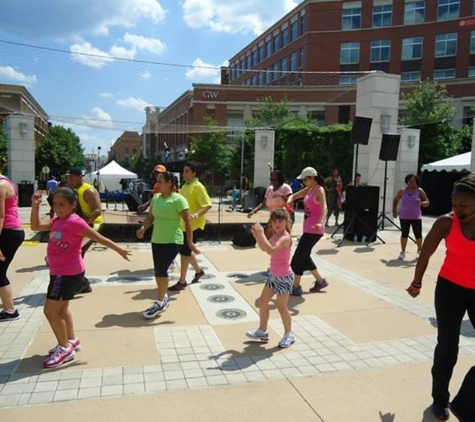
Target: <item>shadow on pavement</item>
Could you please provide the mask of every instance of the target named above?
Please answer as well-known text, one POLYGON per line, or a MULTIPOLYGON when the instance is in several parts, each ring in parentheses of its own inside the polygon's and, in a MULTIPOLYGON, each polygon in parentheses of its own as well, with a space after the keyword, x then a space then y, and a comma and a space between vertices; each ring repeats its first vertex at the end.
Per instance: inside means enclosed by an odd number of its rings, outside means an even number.
POLYGON ((385 265, 389 267, 406 267, 404 268, 414 267, 417 263, 417 259, 411 260, 411 261, 395 259, 389 260, 381 259, 380 261, 385 265))
POLYGON ((142 312, 130 312, 122 314, 110 314, 102 316, 102 321, 95 324, 95 327, 100 328, 122 327, 123 328, 141 328, 154 326, 171 325, 176 324, 176 322, 168 320, 161 322, 160 321, 162 314, 159 314, 156 318, 152 319, 146 319, 142 316, 142 312))
POLYGON ((249 340, 243 343, 246 345, 242 351, 232 350, 226 350, 218 354, 213 356, 214 359, 218 359, 225 356, 227 360, 221 364, 217 370, 227 371, 230 372, 237 371, 253 366, 260 361, 268 360, 274 353, 284 350, 277 346, 270 349, 265 349, 261 347, 265 342, 249 340))
MULTIPOLYGON (((19 360, 14 361, 15 365, 13 366, 18 366, 16 370, 12 376, 13 379, 22 379, 30 376, 33 374, 37 374, 55 372, 59 370, 64 370, 65 367, 69 369, 74 368, 79 368, 87 364, 87 361, 81 361, 79 353, 78 355, 77 353, 75 359, 57 367, 48 369, 44 368, 43 364, 47 356, 46 350, 44 355, 35 355, 28 357, 23 358, 19 360)), ((2 370, 2 366, 6 364, 0 364, 0 371, 2 370)))
POLYGON ((42 265, 39 265, 31 267, 20 268, 15 271, 18 273, 26 273, 44 270, 47 269, 46 263, 42 265))
MULTIPOLYGON (((465 337, 475 337, 475 330, 470 321, 468 320, 463 320, 461 326, 460 334, 465 337)), ((437 322, 436 318, 430 316, 429 321, 433 327, 437 328, 437 322)))

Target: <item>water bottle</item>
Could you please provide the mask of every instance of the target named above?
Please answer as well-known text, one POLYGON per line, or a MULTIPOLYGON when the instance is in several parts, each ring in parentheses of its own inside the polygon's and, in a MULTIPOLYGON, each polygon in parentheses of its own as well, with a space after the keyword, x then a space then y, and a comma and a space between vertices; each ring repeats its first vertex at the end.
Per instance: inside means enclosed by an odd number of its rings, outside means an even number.
POLYGON ((354 243, 357 243, 358 239, 357 235, 355 233, 353 240, 354 243))

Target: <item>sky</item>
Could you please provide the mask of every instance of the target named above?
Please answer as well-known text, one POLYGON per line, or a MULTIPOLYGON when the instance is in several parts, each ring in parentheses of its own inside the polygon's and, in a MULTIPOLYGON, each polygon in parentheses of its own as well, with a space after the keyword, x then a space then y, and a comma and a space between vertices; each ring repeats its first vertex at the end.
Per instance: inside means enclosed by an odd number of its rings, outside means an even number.
POLYGON ((140 132, 145 122, 144 107, 149 106, 166 107, 195 83, 219 83, 219 67, 228 64, 228 60, 303 0, 45 0, 2 0, 0 19, 0 83, 24 85, 47 113, 53 123, 71 127, 80 138, 86 153, 96 152, 99 145, 105 153, 124 130, 134 130, 140 132))

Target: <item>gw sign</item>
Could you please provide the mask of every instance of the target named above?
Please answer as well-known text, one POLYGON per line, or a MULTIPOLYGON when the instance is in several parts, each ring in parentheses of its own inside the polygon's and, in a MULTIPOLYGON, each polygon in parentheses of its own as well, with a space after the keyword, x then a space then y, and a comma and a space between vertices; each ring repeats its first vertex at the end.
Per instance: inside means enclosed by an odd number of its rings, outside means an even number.
POLYGON ((203 97, 203 98, 208 99, 217 99, 219 95, 219 92, 217 91, 206 91, 202 93, 203 97))

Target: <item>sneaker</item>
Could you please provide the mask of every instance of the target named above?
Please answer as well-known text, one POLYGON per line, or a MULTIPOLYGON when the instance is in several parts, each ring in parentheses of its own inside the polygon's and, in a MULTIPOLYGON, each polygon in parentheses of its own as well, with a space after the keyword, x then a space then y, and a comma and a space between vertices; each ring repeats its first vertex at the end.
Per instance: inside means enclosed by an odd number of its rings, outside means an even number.
POLYGON ((444 421, 448 420, 450 416, 448 407, 445 405, 441 405, 434 402, 431 407, 431 410, 434 416, 438 419, 444 421))
POLYGON ((89 281, 87 277, 84 277, 84 278, 79 285, 77 289, 76 294, 79 294, 88 293, 92 292, 92 288, 89 281))
POLYGON ((4 310, 3 309, 0 313, 0 322, 4 322, 18 320, 20 317, 18 310, 16 310, 12 313, 10 313, 4 310))
POLYGON ((403 251, 401 251, 398 257, 399 260, 404 260, 406 256, 405 252, 403 251))
POLYGON ((269 336, 268 332, 265 332, 261 330, 258 328, 257 330, 253 331, 246 332, 246 336, 249 338, 254 340, 269 341, 269 336))
POLYGON ((169 305, 169 299, 166 295, 162 303, 160 305, 159 301, 155 301, 147 310, 143 312, 143 317, 147 319, 152 319, 156 317, 159 313, 167 309, 169 305))
MULTIPOLYGON (((79 338, 77 338, 73 340, 68 340, 68 342, 73 348, 75 352, 79 352, 81 349, 81 344, 79 338)), ((48 351, 48 355, 51 355, 61 346, 57 345, 48 351)))
POLYGON ((286 348, 290 347, 294 342, 295 344, 295 338, 293 334, 294 333, 286 333, 281 340, 278 345, 281 348, 286 348))
POLYGON ((187 288, 187 284, 186 282, 184 283, 177 282, 176 284, 168 288, 169 291, 181 291, 186 289, 187 288))
POLYGON ((311 293, 315 293, 319 292, 323 289, 327 287, 330 284, 325 280, 327 279, 323 279, 320 281, 315 281, 315 285, 309 290, 311 293))
POLYGON ((202 269, 199 273, 195 273, 195 275, 191 282, 191 284, 199 283, 199 281, 205 274, 203 270, 202 269))
POLYGON ((71 344, 68 348, 64 348, 60 346, 55 350, 53 354, 48 357, 44 362, 44 368, 51 368, 59 366, 75 358, 75 353, 74 349, 71 344))
POLYGON ((295 287, 295 285, 292 289, 291 295, 294 296, 302 296, 303 292, 302 288, 301 286, 295 287))

